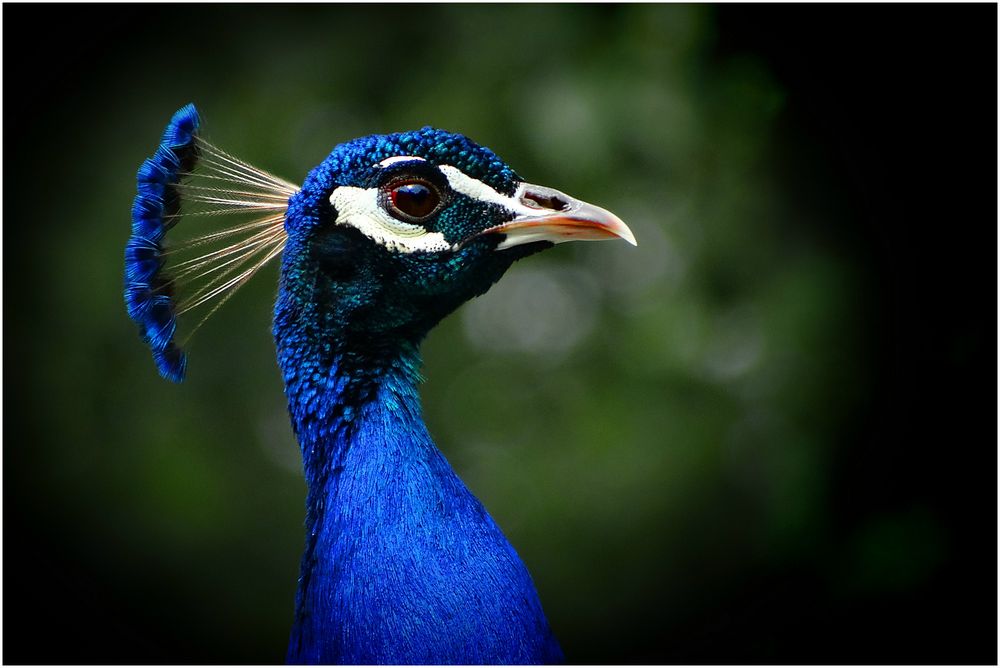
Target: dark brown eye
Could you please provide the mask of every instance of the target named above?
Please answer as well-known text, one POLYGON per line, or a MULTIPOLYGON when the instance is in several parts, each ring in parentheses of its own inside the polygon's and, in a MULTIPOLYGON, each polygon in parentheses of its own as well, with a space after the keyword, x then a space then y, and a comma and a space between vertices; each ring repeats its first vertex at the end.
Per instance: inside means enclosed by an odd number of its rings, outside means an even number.
POLYGON ((434 212, 440 202, 440 196, 437 190, 430 184, 423 182, 410 182, 394 186, 389 193, 389 200, 392 207, 407 218, 416 219, 421 219, 425 218, 434 212))

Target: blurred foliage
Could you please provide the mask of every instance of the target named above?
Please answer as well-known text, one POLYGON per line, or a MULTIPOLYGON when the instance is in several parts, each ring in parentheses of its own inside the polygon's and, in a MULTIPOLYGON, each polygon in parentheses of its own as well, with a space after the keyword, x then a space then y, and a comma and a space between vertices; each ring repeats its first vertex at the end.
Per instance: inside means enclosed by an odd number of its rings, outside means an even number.
POLYGON ((847 545, 832 544, 829 470, 840 426, 866 398, 865 377, 858 364, 857 299, 863 278, 834 235, 838 206, 797 197, 782 180, 781 147, 802 140, 781 123, 785 92, 763 63, 749 55, 716 53, 714 9, 706 6, 425 6, 183 7, 202 21, 192 35, 158 28, 144 37, 126 20, 109 55, 96 59, 86 96, 101 106, 49 110, 51 123, 31 170, 67 146, 88 159, 87 178, 60 185, 61 207, 45 207, 17 233, 33 244, 5 235, 7 265, 61 267, 32 274, 29 295, 7 294, 6 360, 18 385, 5 384, 8 428, 14 421, 21 437, 4 443, 5 485, 37 532, 55 535, 77 570, 65 576, 107 601, 139 648, 132 660, 274 662, 282 659, 291 617, 302 535, 304 488, 268 330, 277 268, 261 273, 202 328, 190 347, 189 380, 177 387, 160 380, 121 303, 121 264, 136 166, 155 148, 160 130, 176 107, 194 100, 214 144, 296 182, 335 145, 356 136, 433 125, 464 133, 499 152, 522 176, 610 208, 630 224, 640 244, 565 245, 516 265, 488 295, 464 307, 434 331, 425 345, 425 415, 441 449, 502 526, 526 562, 571 662, 670 660, 666 640, 759 574, 831 559, 837 588, 908 587, 932 569, 947 539, 927 512, 875 518, 847 545))

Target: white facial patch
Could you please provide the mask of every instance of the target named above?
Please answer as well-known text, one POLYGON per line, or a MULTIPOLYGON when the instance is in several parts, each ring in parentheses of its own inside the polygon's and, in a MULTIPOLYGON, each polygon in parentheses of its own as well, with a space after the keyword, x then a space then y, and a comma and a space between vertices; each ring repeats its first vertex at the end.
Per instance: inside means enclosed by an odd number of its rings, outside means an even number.
POLYGON ((349 186, 342 186, 334 189, 329 200, 338 214, 336 224, 352 226, 377 243, 393 251, 409 253, 414 252, 437 252, 450 249, 451 245, 441 233, 428 231, 419 225, 405 223, 393 217, 379 205, 379 190, 375 188, 366 189, 349 186))

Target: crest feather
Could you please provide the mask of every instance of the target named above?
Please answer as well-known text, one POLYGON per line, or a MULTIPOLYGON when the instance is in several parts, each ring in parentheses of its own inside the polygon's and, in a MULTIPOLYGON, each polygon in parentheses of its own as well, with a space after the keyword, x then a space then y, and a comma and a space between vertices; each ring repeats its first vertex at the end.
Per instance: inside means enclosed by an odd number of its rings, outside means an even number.
POLYGON ((184 379, 187 358, 176 339, 179 317, 206 306, 209 310, 185 337, 185 342, 195 330, 259 270, 282 252, 286 239, 284 218, 289 199, 299 187, 234 157, 205 141, 200 135, 200 118, 193 104, 188 104, 173 115, 153 156, 144 161, 137 172, 137 193, 132 206, 132 235, 125 247, 125 303, 128 314, 137 324, 162 376, 177 383, 184 379), (185 226, 172 231, 184 218, 185 226))

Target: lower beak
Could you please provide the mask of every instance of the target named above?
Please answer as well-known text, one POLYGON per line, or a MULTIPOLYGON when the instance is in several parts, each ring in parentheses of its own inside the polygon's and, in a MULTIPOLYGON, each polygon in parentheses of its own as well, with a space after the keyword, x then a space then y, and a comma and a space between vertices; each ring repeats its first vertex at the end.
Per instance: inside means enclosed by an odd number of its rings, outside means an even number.
POLYGON ((487 229, 483 233, 498 233, 506 236, 496 248, 500 250, 532 242, 547 241, 556 244, 569 241, 586 240, 603 240, 621 238, 633 245, 637 245, 634 235, 625 223, 614 214, 602 208, 589 204, 547 187, 522 183, 513 197, 517 202, 518 215, 509 222, 487 229))

